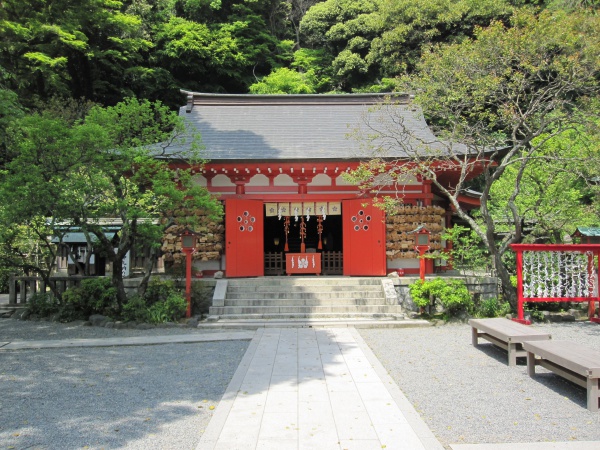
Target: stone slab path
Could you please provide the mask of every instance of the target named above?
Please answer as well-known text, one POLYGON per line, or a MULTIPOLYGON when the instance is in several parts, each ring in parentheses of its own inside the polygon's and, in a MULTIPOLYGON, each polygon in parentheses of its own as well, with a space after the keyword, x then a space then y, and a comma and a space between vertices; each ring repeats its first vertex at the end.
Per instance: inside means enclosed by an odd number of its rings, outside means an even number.
POLYGON ((260 449, 349 449, 383 449, 430 450, 443 448, 361 338, 357 331, 351 328, 328 329, 287 328, 283 329, 259 329, 250 345, 196 450, 220 449, 227 450, 260 449))

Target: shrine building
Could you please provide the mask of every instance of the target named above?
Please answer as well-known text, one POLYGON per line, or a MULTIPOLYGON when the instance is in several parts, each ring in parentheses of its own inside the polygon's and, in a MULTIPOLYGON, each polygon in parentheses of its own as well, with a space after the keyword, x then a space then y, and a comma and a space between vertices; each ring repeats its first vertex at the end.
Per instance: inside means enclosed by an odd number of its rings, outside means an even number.
MULTIPOLYGON (((199 243, 194 265, 208 275, 221 270, 227 278, 307 274, 359 276, 382 276, 394 271, 409 274, 419 273, 416 230, 426 230, 430 252, 443 250, 452 244, 441 239, 442 229, 451 225, 452 213, 447 201, 437 194, 430 181, 407 176, 399 183, 382 178, 378 195, 399 195, 404 202, 397 215, 386 217, 383 210, 372 205, 372 196, 347 181, 343 175, 372 157, 351 134, 368 123, 376 124, 386 113, 385 109, 372 108, 386 99, 386 94, 304 95, 222 95, 182 91, 187 97, 187 103, 179 112, 201 136, 203 155, 209 162, 193 177, 224 203, 224 224, 211 224, 209 242, 199 243)), ((425 142, 434 147, 441 143, 427 125, 420 111, 412 105, 409 96, 392 94, 392 104, 410 132, 409 145, 425 142)), ((449 266, 443 258, 427 260, 426 274, 446 270, 449 266)), ((172 238, 163 242, 164 259, 167 264, 178 257, 172 238)), ((389 146, 382 157, 397 160, 406 156, 402 149, 389 146)), ((465 194, 460 200, 468 207, 478 207, 477 198, 465 194)), ((459 174, 447 169, 441 176, 450 186, 459 174)), ((182 147, 175 146, 171 152, 181 151, 182 147)))

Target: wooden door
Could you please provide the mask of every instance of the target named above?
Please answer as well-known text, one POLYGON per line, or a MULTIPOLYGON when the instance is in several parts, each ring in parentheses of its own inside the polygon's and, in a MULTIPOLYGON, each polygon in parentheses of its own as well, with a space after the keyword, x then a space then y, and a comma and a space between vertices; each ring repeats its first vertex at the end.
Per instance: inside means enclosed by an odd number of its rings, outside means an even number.
POLYGON ((247 277, 264 275, 264 261, 263 230, 264 226, 263 211, 263 202, 254 200, 227 199, 225 203, 226 239, 226 277, 247 277))
POLYGON ((382 276, 386 274, 385 238, 386 234, 384 211, 379 208, 374 207, 370 199, 354 199, 342 201, 344 275, 355 276, 382 276))

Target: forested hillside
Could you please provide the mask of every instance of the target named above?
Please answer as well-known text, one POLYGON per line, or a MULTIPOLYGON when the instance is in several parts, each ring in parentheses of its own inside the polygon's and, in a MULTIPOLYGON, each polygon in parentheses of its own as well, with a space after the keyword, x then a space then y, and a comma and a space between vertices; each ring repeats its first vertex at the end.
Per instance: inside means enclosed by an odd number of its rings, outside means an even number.
POLYGON ((182 104, 179 88, 217 93, 308 93, 386 91, 393 87, 396 76, 413 71, 423 49, 431 44, 457 42, 473 34, 475 26, 487 27, 494 20, 508 24, 515 8, 531 8, 538 11, 547 8, 594 7, 594 1, 457 0, 229 0, 1 0, 0 18, 0 120, 14 113, 16 107, 39 108, 52 97, 84 99, 106 106, 115 104, 128 96, 162 101, 173 107, 182 104))
MULTIPOLYGON (((600 5, 598 0, 55 0, 0 0, 0 219, 0 281, 12 269, 49 276, 54 259, 46 236, 57 234, 48 224, 69 220, 78 230, 101 217, 122 217, 124 225, 118 252, 111 256, 116 268, 135 240, 156 244, 161 229, 144 229, 138 219, 157 217, 189 197, 180 196, 185 174, 160 166, 140 148, 163 140, 185 125, 175 111, 185 101, 179 89, 218 93, 294 94, 402 91, 412 93, 435 131, 449 142, 464 142, 482 173, 476 185, 461 183, 450 190, 419 154, 409 163, 380 165, 375 147, 372 161, 357 175, 359 184, 377 180, 377 171, 386 170, 399 177, 405 170, 431 181, 488 250, 508 292, 510 264, 503 259, 513 241, 560 241, 578 226, 599 226, 599 190, 600 5), (468 187, 481 191, 479 216, 462 210, 457 197, 468 187), (133 190, 122 174, 135 165, 141 181, 133 190)), ((403 143, 403 124, 390 118, 389 138, 394 146, 403 143)), ((468 174, 472 159, 450 154, 449 164, 468 174)), ((214 199, 195 194, 203 209, 219 208, 214 199)), ((367 148, 372 135, 357 136, 367 148)), ((102 241, 103 230, 89 228, 102 241)), ((122 284, 116 269, 116 288, 122 284)))

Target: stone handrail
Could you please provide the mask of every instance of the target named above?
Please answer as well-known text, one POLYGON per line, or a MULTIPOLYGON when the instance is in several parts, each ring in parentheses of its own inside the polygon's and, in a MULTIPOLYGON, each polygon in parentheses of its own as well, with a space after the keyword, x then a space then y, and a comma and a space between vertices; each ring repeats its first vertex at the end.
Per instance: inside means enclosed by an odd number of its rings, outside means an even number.
MULTIPOLYGON (((31 276, 11 276, 9 280, 9 305, 14 306, 27 304, 27 297, 35 294, 46 292, 49 287, 41 277, 31 276)), ((58 276, 49 278, 49 282, 52 287, 56 287, 57 291, 63 293, 66 289, 79 285, 83 279, 94 278, 99 277, 87 276, 58 276)))

